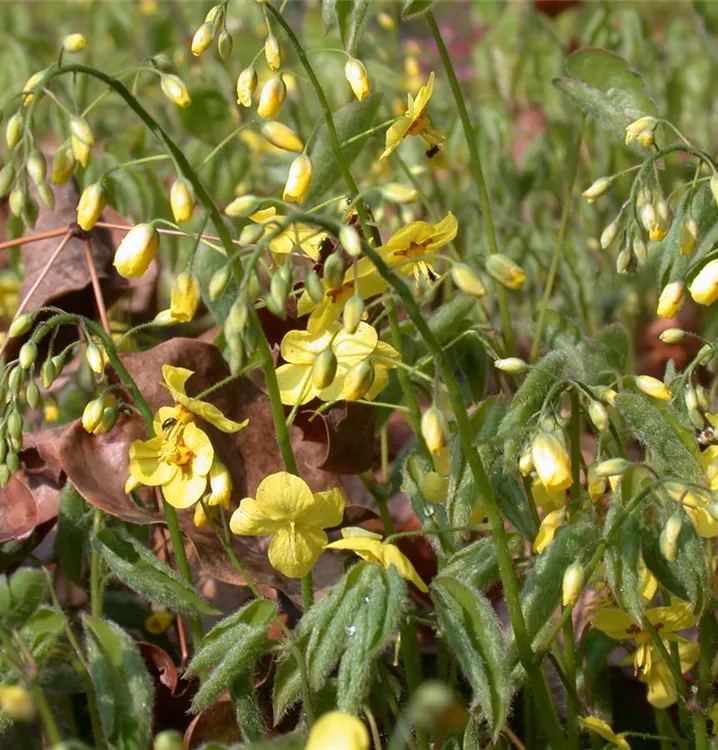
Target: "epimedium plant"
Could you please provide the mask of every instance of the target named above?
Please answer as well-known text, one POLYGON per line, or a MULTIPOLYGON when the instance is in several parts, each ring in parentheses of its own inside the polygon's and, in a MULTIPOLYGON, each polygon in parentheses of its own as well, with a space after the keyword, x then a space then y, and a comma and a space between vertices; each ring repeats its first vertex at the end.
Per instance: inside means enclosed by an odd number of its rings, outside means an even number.
MULTIPOLYGON (((618 321, 595 327, 596 313, 583 314, 584 330, 564 313, 562 281, 592 258, 577 255, 571 235, 583 150, 614 138, 632 150, 582 192, 589 204, 620 204, 597 241, 622 276, 655 274, 658 319, 675 320, 688 300, 707 308, 718 298, 718 168, 712 156, 659 110, 641 76, 615 51, 594 46, 606 37, 611 11, 600 7, 553 86, 579 114, 547 263, 515 249, 521 234, 503 214, 487 165, 484 121, 476 116, 439 21, 446 7, 419 0, 378 10, 366 0, 328 0, 303 12, 321 21, 332 46, 313 45, 290 4, 226 2, 195 19, 187 55, 233 79, 234 122, 198 157, 182 139, 182 128, 212 130, 203 107, 227 114, 213 92, 188 85, 178 60, 160 52, 114 75, 80 57, 87 43, 79 32, 66 36, 57 60, 32 75, 5 107, 7 154, 0 185, 21 238, 7 240, 29 272, 34 242, 58 241, 11 310, 3 350, 0 480, 7 512, 2 536, 0 707, 4 731, 22 746, 174 749, 184 746, 329 749, 538 747, 709 747, 717 726, 713 538, 717 535, 714 340, 697 325, 663 327, 660 341, 688 354, 685 366, 649 373, 633 367, 631 336, 618 321), (381 97, 386 61, 370 61, 374 23, 386 32, 419 27, 438 51, 433 70, 423 71, 411 50, 405 61, 408 95, 390 112, 381 97), (101 111, 113 101, 142 125, 143 135, 127 160, 99 156, 101 111), (37 434, 35 413, 83 377, 86 395, 74 421, 56 433, 52 459, 37 434), (653 718, 641 723, 623 717, 605 678, 621 647, 653 718), (158 264, 171 280, 168 307, 138 320, 110 303, 110 288, 127 296, 156 281, 158 264), (63 258, 84 264, 84 307, 72 296, 32 298, 63 258), (121 199, 139 169, 167 194, 159 216, 121 199), (238 69, 233 39, 237 17, 260 21, 263 46, 238 69), (40 505, 32 457, 53 465, 55 510, 40 505), (201 571, 244 592, 225 608, 197 586, 201 571), (149 601, 142 642, 112 600, 120 592, 137 607, 149 601), (224 158, 239 184, 230 196, 202 171, 224 158), (53 565, 38 565, 32 550, 59 517, 53 565), (359 474, 377 512, 354 503, 340 475, 359 474), (49 170, 41 124, 47 107, 60 117, 49 170), (402 490, 417 525, 400 527, 388 501, 402 490), (53 210, 75 178, 83 185, 71 217, 53 210), (244 180, 246 163, 232 166, 239 143, 263 169, 244 180), (390 457, 389 434, 396 423, 409 428, 401 453, 390 457), (454 174, 468 198, 448 202, 441 184, 454 174), (128 207, 135 225, 106 221, 106 207, 128 207), (110 264, 100 250, 109 229, 121 235, 110 264), (68 580, 89 592, 78 608, 62 589, 68 580), (423 538, 436 566, 428 568, 411 543, 423 538), (325 441, 324 458, 307 457, 308 446, 325 441), (526 338, 524 294, 535 309, 526 338), (440 89, 457 122, 435 103, 440 89), (372 451, 376 432, 381 446, 378 468, 372 451), (189 117, 198 100, 204 125, 189 117), (155 107, 143 97, 149 79, 155 107)), ((541 10, 526 6, 522 34, 541 10)))

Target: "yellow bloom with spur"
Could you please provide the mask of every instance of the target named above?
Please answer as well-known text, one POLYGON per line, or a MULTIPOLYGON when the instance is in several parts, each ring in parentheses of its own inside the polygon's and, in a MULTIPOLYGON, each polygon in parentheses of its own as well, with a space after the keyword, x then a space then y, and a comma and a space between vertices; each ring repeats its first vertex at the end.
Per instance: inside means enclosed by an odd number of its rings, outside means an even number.
POLYGON ((597 734, 602 738, 622 750, 630 750, 630 746, 623 733, 619 734, 615 733, 607 722, 595 716, 579 717, 580 724, 586 729, 597 734))
POLYGON ((322 332, 314 333, 294 330, 287 333, 282 340, 280 347, 281 356, 287 362, 276 370, 282 402, 288 405, 303 405, 316 398, 326 401, 345 399, 352 395, 345 386, 348 374, 357 365, 371 358, 374 369, 374 381, 362 397, 366 400, 373 400, 387 384, 389 368, 400 359, 400 355, 389 344, 379 341, 377 331, 367 323, 361 322, 353 335, 348 333, 336 322, 322 332))
POLYGON ((430 282, 434 274, 431 262, 432 256, 441 248, 453 241, 458 231, 458 221, 450 211, 442 220, 434 224, 423 221, 412 222, 395 233, 378 251, 389 266, 405 275, 413 275, 418 280, 421 275, 430 282))
POLYGON ((402 577, 416 585, 422 592, 427 593, 429 589, 418 574, 410 560, 395 545, 381 541, 381 538, 360 528, 349 527, 342 530, 342 539, 327 545, 326 549, 347 550, 353 552, 364 560, 379 563, 388 569, 391 565, 398 570, 402 577))
POLYGON ((420 135, 427 145, 427 156, 434 156, 439 150, 444 140, 444 135, 431 126, 431 122, 427 116, 426 111, 433 92, 435 74, 431 72, 427 84, 420 89, 415 98, 409 93, 407 109, 404 115, 387 130, 385 148, 379 159, 387 158, 405 137, 412 135, 420 135))
POLYGON ((314 493, 302 479, 285 472, 278 472, 267 477, 258 485, 255 498, 244 498, 230 519, 230 529, 235 535, 262 536, 273 536, 268 551, 269 561, 274 568, 287 577, 300 578, 309 573, 327 544, 328 538, 323 529, 340 525, 346 502, 338 489, 314 493))
MULTIPOLYGON (((607 607, 600 610, 592 620, 592 625, 615 640, 633 640, 638 646, 630 657, 640 680, 648 686, 648 701, 657 708, 665 708, 676 702, 677 695, 675 681, 671 671, 653 642, 651 635, 626 612, 617 608, 607 607)), ((670 606, 653 608, 646 611, 645 616, 657 632, 664 643, 673 642, 678 643, 682 674, 686 672, 694 665, 698 658, 698 645, 679 635, 679 631, 693 627, 696 623, 690 603, 675 598, 670 606)))
POLYGON ((293 252, 295 248, 299 248, 302 252, 313 260, 318 260, 321 244, 326 236, 325 232, 320 232, 305 224, 293 222, 277 233, 277 231, 284 221, 285 217, 277 213, 274 207, 254 212, 249 218, 254 222, 265 226, 263 237, 274 234, 268 245, 270 251, 279 255, 287 255, 293 252))

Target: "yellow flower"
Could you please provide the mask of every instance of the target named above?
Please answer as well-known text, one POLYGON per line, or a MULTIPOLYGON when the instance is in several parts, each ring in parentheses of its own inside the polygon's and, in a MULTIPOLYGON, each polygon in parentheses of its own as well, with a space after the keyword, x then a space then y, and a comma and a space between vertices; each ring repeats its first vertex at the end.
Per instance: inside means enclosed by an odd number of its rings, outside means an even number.
POLYGON ((134 226, 124 237, 116 251, 113 263, 118 273, 125 278, 138 278, 142 277, 155 257, 159 248, 159 233, 151 223, 142 223, 134 226))
POLYGON ((199 281, 194 274, 185 272, 178 275, 173 285, 171 292, 171 298, 170 313, 171 317, 180 322, 188 322, 192 320, 197 310, 200 300, 200 288, 199 281))
POLYGON ((350 56, 345 64, 344 75, 358 101, 362 101, 368 97, 370 93, 370 85, 368 75, 365 67, 361 61, 350 56))
POLYGON ((360 528, 342 528, 342 539, 331 543, 325 547, 329 549, 350 550, 366 561, 380 563, 387 569, 391 566, 396 567, 402 577, 411 582, 422 592, 427 593, 429 589, 419 576, 410 560, 395 545, 384 542, 360 528))
POLYGON ((686 292, 684 283, 679 281, 669 283, 665 286, 660 295, 656 313, 658 317, 666 319, 674 318, 682 307, 685 301, 686 292))
POLYGON ((288 202, 293 202, 302 203, 306 198, 310 187, 312 172, 312 164, 310 159, 305 155, 301 155, 294 160, 291 165, 283 193, 283 199, 288 202))
POLYGON ((369 750, 369 734, 362 721, 354 716, 337 711, 331 711, 322 715, 316 722, 310 731, 305 750, 369 750))
POLYGON ((718 259, 714 259, 706 264, 692 281, 689 291, 694 301, 702 305, 709 306, 718 299, 718 259))
POLYGON ((185 83, 180 77, 174 74, 165 74, 161 76, 161 90, 167 98, 179 107, 186 108, 191 105, 191 99, 185 83))
POLYGON ((224 433, 234 433, 244 428, 248 424, 248 419, 240 423, 227 418, 216 406, 199 399, 187 396, 185 386, 188 379, 194 374, 191 370, 164 364, 162 371, 165 386, 168 390, 175 402, 192 414, 201 418, 224 433))
POLYGON ((157 611, 151 613, 146 619, 144 625, 147 632, 151 634, 157 635, 165 633, 170 627, 175 620, 175 616, 173 613, 164 611, 157 611))
MULTIPOLYGON (((618 608, 607 607, 600 610, 592 620, 592 625, 615 640, 633 639, 638 647, 633 653, 631 658, 640 680, 648 685, 648 701, 657 708, 665 708, 676 702, 676 687, 671 671, 653 642, 650 633, 642 628, 629 614, 618 608)), ((675 598, 670 606, 653 608, 646 611, 645 616, 659 634, 662 640, 678 642, 682 673, 687 672, 698 659, 697 645, 678 635, 678 631, 693 627, 696 622, 689 603, 675 598)))
POLYGON ((547 513, 564 507, 566 503, 566 494, 564 489, 558 490, 550 490, 545 487, 537 476, 533 480, 531 490, 535 505, 542 510, 547 513))
POLYGON ((194 208, 194 191, 190 182, 182 177, 178 177, 171 187, 170 194, 170 203, 172 212, 176 223, 181 224, 189 221, 192 216, 194 208))
POLYGON ((18 722, 29 722, 34 719, 36 711, 35 701, 31 693, 23 687, 19 685, 2 685, 0 688, 0 709, 12 720, 18 722))
POLYGON ((285 100, 287 91, 286 86, 280 74, 271 79, 264 85, 260 94, 260 99, 257 108, 257 114, 261 117, 267 119, 271 119, 275 117, 285 100))
POLYGON ((427 281, 432 280, 433 270, 430 261, 431 256, 442 247, 454 240, 458 230, 458 221, 450 211, 442 220, 435 224, 422 221, 412 222, 395 233, 378 251, 389 266, 405 275, 413 274, 417 281, 422 274, 427 281))
POLYGON ((434 75, 432 71, 426 85, 420 88, 415 99, 409 93, 407 109, 404 115, 387 130, 385 148, 379 159, 387 158, 397 147, 403 138, 412 135, 421 135, 430 150, 426 153, 432 155, 441 147, 444 137, 440 132, 431 127, 431 123, 425 112, 433 92, 434 80, 434 75))
POLYGON ((541 431, 533 439, 531 445, 531 454, 534 467, 539 479, 544 487, 550 491, 558 491, 566 489, 572 484, 571 465, 570 458, 563 442, 553 433, 541 431))
POLYGON ((107 200, 107 194, 101 183, 94 183, 85 188, 78 203, 77 210, 77 222, 83 230, 88 231, 92 228, 99 219, 106 204, 107 200))
POLYGON ((87 42, 85 37, 80 33, 72 33, 65 36, 63 40, 63 47, 66 52, 73 53, 79 52, 85 49, 87 42))
POLYGON ((671 401, 673 394, 660 380, 651 376, 638 376, 636 379, 636 385, 642 392, 651 397, 660 400, 671 401))
MULTIPOLYGON (((269 241, 268 247, 271 252, 281 255, 286 255, 292 253, 296 247, 313 260, 318 260, 320 251, 320 247, 326 235, 305 224, 299 223, 292 223, 277 234, 269 241)), ((265 226, 263 237, 275 232, 284 221, 285 217, 277 214, 274 206, 254 213, 248 217, 254 222, 265 226)))
MULTIPOLYGON (((671 499, 680 503, 692 522, 699 535, 704 538, 713 538, 718 536, 718 521, 713 518, 706 509, 711 503, 710 491, 701 492, 697 490, 691 490, 677 482, 670 481, 664 485, 664 489, 671 499)), ((716 472, 718 457, 718 446, 710 446, 701 455, 701 462, 708 481, 708 485, 711 490, 718 488, 718 479, 716 472)))
POLYGON ((597 717, 590 716, 588 717, 580 717, 579 720, 582 726, 594 732, 604 739, 622 750, 630 750, 630 746, 624 734, 615 734, 608 723, 597 717))
POLYGON ((388 383, 388 368, 393 366, 393 361, 401 359, 399 355, 390 345, 378 340, 378 334, 372 326, 362 321, 354 334, 349 334, 338 324, 332 324, 323 332, 314 334, 308 331, 290 330, 282 340, 280 348, 281 356, 287 363, 277 369, 277 378, 283 403, 290 405, 303 405, 316 398, 326 401, 333 401, 345 397, 344 388, 346 375, 357 364, 373 356, 375 375, 371 388, 364 395, 365 400, 373 400, 388 383), (336 374, 328 385, 317 387, 312 376, 315 360, 328 349, 332 351, 336 360, 336 374))
POLYGON ((549 513, 543 518, 536 537, 533 543, 532 548, 535 553, 540 554, 554 539, 557 532, 566 523, 567 517, 564 509, 560 508, 549 513))
POLYGON ((265 478, 258 486, 255 499, 245 498, 231 517, 230 528, 234 534, 256 536, 272 535, 268 553, 269 561, 274 568, 287 577, 300 578, 309 573, 328 542, 327 536, 323 529, 339 525, 342 521, 345 502, 340 491, 335 489, 315 494, 301 478, 285 472, 278 472, 265 478))

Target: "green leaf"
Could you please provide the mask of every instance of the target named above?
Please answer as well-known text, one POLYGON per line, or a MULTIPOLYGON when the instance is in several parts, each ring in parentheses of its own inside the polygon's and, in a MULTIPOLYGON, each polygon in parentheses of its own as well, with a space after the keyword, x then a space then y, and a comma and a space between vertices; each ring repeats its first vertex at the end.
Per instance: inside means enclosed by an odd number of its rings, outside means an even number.
POLYGON ((503 725, 509 702, 508 664, 505 640, 493 607, 478 590, 456 579, 442 574, 431 583, 431 595, 436 607, 436 613, 447 641, 472 687, 474 695, 472 703, 480 712, 493 731, 495 740, 503 725))
POLYGON ((224 95, 218 89, 206 87, 199 87, 191 89, 191 105, 185 108, 177 108, 176 111, 182 126, 186 132, 195 138, 213 146, 226 137, 236 126, 230 114, 232 108, 224 95))
POLYGON ((58 528, 54 546, 60 567, 68 576, 73 583, 81 586, 82 580, 83 564, 88 534, 88 526, 86 522, 86 508, 85 501, 69 481, 61 491, 58 521, 58 528))
MULTIPOLYGON (((326 124, 321 127, 311 152, 312 170, 312 178, 310 190, 306 200, 308 206, 317 202, 322 196, 342 175, 333 150, 326 124)), ((368 130, 374 125, 382 98, 381 94, 373 94, 363 101, 354 101, 342 107, 334 113, 334 121, 339 141, 342 144, 368 130)), ((346 162, 349 166, 359 154, 368 136, 364 135, 341 147, 346 162)))
POLYGON ((120 527, 106 528, 94 537, 93 544, 113 574, 134 591, 152 602, 168 608, 172 611, 180 611, 195 614, 219 614, 216 610, 204 599, 182 577, 154 555, 143 545, 124 529, 120 527))
POLYGON ((641 393, 621 393, 617 398, 616 405, 638 438, 650 451, 649 461, 654 468, 662 473, 676 474, 689 481, 704 484, 705 478, 701 467, 697 448, 691 431, 682 426, 679 418, 671 406, 641 393))
POLYGON ((217 324, 222 325, 228 316, 230 309, 238 294, 238 286, 233 275, 224 291, 214 301, 209 298, 209 285, 215 273, 228 265, 227 256, 200 242, 197 248, 194 259, 192 269, 198 278, 203 302, 217 324))
MULTIPOLYGON (((553 310, 549 310, 545 317, 542 335, 542 341, 549 350, 559 349, 573 349, 582 341, 583 337, 582 333, 577 325, 561 312, 553 310)), ((539 313, 537 311, 532 318, 536 321, 538 319, 539 313)))
POLYGON ((47 578, 42 570, 31 568, 20 568, 9 578, 5 575, 0 575, 0 622, 5 628, 17 629, 23 626, 46 598, 47 578))
POLYGON ((428 320, 428 326, 436 338, 442 343, 451 339, 466 328, 466 321, 476 306, 476 299, 464 295, 456 294, 446 303, 441 305, 428 320))
POLYGON ((259 704, 257 691, 254 684, 252 670, 245 670, 235 677, 230 686, 230 694, 234 705, 236 721, 244 739, 249 742, 261 741, 265 736, 262 710, 259 704))
MULTIPOLYGON (((566 60, 567 77, 555 79, 554 84, 567 95, 587 114, 595 118, 600 125, 624 140, 626 126, 645 115, 657 115, 657 109, 647 91, 640 75, 630 67, 623 58, 605 49, 585 48, 572 53, 566 60)), ((635 142, 635 149, 645 155, 645 149, 635 142)))
POLYGON ((598 384, 607 377, 613 379, 616 372, 623 372, 626 367, 631 345, 630 337, 624 326, 618 322, 602 328, 593 339, 581 345, 580 349, 584 370, 589 381, 594 384, 598 384))
POLYGON ((486 537, 477 540, 451 556, 442 570, 442 576, 453 577, 480 591, 487 589, 490 585, 499 579, 499 573, 495 541, 493 537, 486 537))
POLYGON ((402 17, 405 19, 412 19, 421 16, 430 10, 437 0, 405 0, 405 1, 402 11, 402 17))
POLYGON ((513 474, 505 474, 501 471, 495 471, 491 478, 493 490, 502 512, 506 518, 526 539, 533 540, 538 532, 538 528, 530 506, 528 498, 524 489, 513 474))
POLYGON ((20 633, 23 641, 31 652, 35 661, 39 663, 53 656, 55 645, 64 631, 65 619, 63 614, 48 606, 42 606, 34 612, 21 629, 20 633))
POLYGON ((151 680, 139 651, 130 636, 114 623, 90 616, 84 616, 83 623, 90 674, 95 687, 102 727, 109 745, 118 750, 138 750, 148 747, 151 737, 153 714, 153 693, 151 680))
POLYGON ((341 38, 346 50, 352 54, 356 48, 364 25, 369 7, 369 0, 323 0, 322 7, 322 15, 325 34, 338 27, 341 38))
MULTIPOLYGON (((449 526, 447 509, 444 505, 430 502, 425 499, 423 491, 424 481, 428 473, 434 470, 433 463, 418 454, 409 455, 403 465, 401 490, 408 496, 415 514, 425 528, 436 526, 440 528, 449 526)), ((442 544, 449 542, 450 536, 449 532, 443 532, 439 535, 430 535, 427 539, 439 557, 445 557, 445 552, 442 544)), ((467 480, 472 483, 472 478, 467 480)))

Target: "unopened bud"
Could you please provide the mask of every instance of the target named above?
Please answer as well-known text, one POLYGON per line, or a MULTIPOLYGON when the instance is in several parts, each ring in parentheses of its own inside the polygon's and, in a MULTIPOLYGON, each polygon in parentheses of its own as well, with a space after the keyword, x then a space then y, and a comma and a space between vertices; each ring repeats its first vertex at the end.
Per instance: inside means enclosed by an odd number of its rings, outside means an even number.
POLYGON ((285 100, 287 91, 286 86, 281 76, 278 75, 269 80, 264 86, 261 91, 259 103, 257 107, 257 114, 261 117, 267 119, 271 119, 275 117, 285 100))
POLYGON ((168 99, 179 107, 186 108, 191 105, 191 98, 185 83, 180 77, 174 74, 166 74, 161 76, 161 90, 168 99))
POLYGON ((686 335, 684 330, 676 328, 665 329, 659 336, 659 338, 663 343, 670 344, 676 344, 682 342, 686 335))
POLYGON ((231 279, 232 274, 230 266, 223 266, 214 273, 210 279, 208 291, 210 301, 215 301, 226 289, 231 279))
POLYGON ((23 126, 23 119, 21 113, 14 113, 9 119, 6 128, 6 142, 9 150, 14 150, 20 142, 22 138, 23 126))
POLYGON ((174 219, 177 224, 181 224, 190 220, 193 214, 195 199, 193 187, 189 181, 183 177, 178 177, 173 184, 170 190, 170 204, 174 219))
POLYGON ((534 468, 531 449, 531 443, 529 442, 524 448, 519 459, 519 469, 522 476, 527 476, 532 472, 534 468))
POLYGON ((358 400, 364 398, 374 384, 375 378, 375 370, 369 358, 352 366, 346 374, 343 387, 342 398, 348 401, 358 400))
POLYGON ((636 259, 629 247, 624 247, 619 253, 616 260, 616 271, 621 274, 632 275, 635 271, 637 266, 636 259))
POLYGON ((284 279, 278 274, 274 274, 270 282, 270 292, 266 302, 268 310, 274 315, 283 319, 286 315, 285 307, 289 291, 288 287, 284 279))
POLYGON ((218 52, 221 60, 226 61, 230 58, 233 48, 233 38, 229 31, 225 28, 223 28, 218 37, 218 52))
POLYGON ((260 201, 260 199, 253 195, 245 195, 234 199, 225 209, 224 213, 231 218, 245 218, 256 211, 260 201))
POLYGON ((34 150, 28 158, 27 165, 27 170, 29 175, 33 182, 37 185, 43 184, 46 178, 47 170, 46 162, 44 157, 40 151, 34 150))
POLYGON ((650 232, 657 226, 657 216, 655 207, 652 202, 648 202, 642 206, 639 212, 639 216, 641 223, 646 231, 650 232))
POLYGON ((688 216, 681 226, 679 244, 681 255, 688 256, 692 254, 696 247, 698 232, 698 226, 696 220, 688 216))
POLYGON ((659 546, 662 556, 669 562, 674 562, 677 556, 678 550, 678 541, 681 532, 683 521, 681 513, 675 513, 669 518, 661 532, 659 542, 659 546))
POLYGON ((348 255, 353 258, 357 258, 361 255, 362 251, 361 241, 358 232, 351 225, 342 225, 339 232, 339 242, 348 255))
POLYGON ((21 336, 28 332, 32 326, 34 318, 32 314, 26 313, 20 315, 14 319, 9 328, 8 333, 9 337, 16 337, 21 336))
POLYGON ((93 373, 100 375, 104 372, 104 363, 102 353, 98 346, 94 342, 90 342, 87 346, 85 355, 88 365, 93 373))
POLYGON ((8 418, 7 423, 7 429, 10 437, 18 438, 21 437, 23 430, 24 422, 23 418, 17 409, 13 409, 8 418))
POLYGON ((151 223, 142 223, 134 226, 123 239, 116 251, 113 263, 118 273, 125 278, 141 278, 147 270, 158 252, 160 239, 158 231, 151 223))
POLYGON ((304 148, 303 142, 296 132, 281 122, 271 121, 264 124, 261 129, 262 134, 266 140, 276 147, 291 152, 301 153, 304 148))
POLYGON ((510 290, 518 290, 523 286, 526 280, 526 275, 522 268, 507 256, 502 254, 494 253, 487 258, 486 265, 487 272, 497 281, 510 290))
POLYGON ((229 312, 228 318, 231 322, 233 329, 240 333, 243 333, 245 329, 250 316, 250 307, 247 302, 241 299, 237 299, 232 305, 229 312))
POLYGON ((669 388, 662 382, 655 377, 642 375, 635 378, 636 385, 642 392, 651 397, 660 400, 670 401, 673 395, 669 388))
POLYGON ((458 289, 465 293, 478 299, 486 295, 486 289, 478 276, 468 264, 459 262, 452 265, 451 270, 451 278, 458 289))
POLYGON ((283 193, 283 199, 288 202, 295 202, 300 203, 304 201, 308 195, 312 174, 312 163, 308 156, 302 155, 294 160, 291 165, 283 193))
POLYGON ((105 406, 103 397, 99 397, 87 403, 83 411, 81 422, 84 430, 91 434, 100 426, 104 414, 105 406))
POLYGON ((330 289, 338 288, 342 284, 346 268, 342 257, 340 253, 335 252, 327 258, 324 264, 323 273, 324 278, 330 289))
POLYGON ((7 196, 11 189, 15 178, 15 171, 13 165, 10 163, 3 166, 0 170, 0 198, 3 198, 7 196))
POLYGON ((350 57, 345 64, 344 75, 358 101, 362 101, 368 97, 370 93, 370 85, 368 75, 365 67, 362 62, 355 58, 350 57))
POLYGON ((31 409, 37 409, 40 403, 40 394, 38 386, 37 386, 34 381, 29 383, 26 389, 25 397, 28 405, 31 409))
POLYGON ((626 134, 625 141, 626 145, 630 145, 642 135, 641 144, 648 137, 644 134, 650 133, 651 135, 657 126, 658 122, 655 117, 649 116, 644 116, 629 124, 626 128, 626 134))
POLYGON ((696 393, 698 405, 701 409, 705 411, 709 411, 710 407, 710 398, 708 390, 704 386, 700 384, 696 386, 696 393))
POLYGON ((9 196, 9 208, 13 216, 21 216, 25 209, 27 202, 27 194, 20 183, 16 183, 12 189, 9 196))
POLYGON ((670 206, 666 200, 662 198, 656 204, 656 224, 649 232, 649 238, 653 241, 662 241, 666 236, 672 222, 672 212, 670 206))
POLYGON ((49 389, 53 383, 56 377, 56 369, 52 359, 47 359, 43 364, 41 368, 40 375, 41 383, 45 389, 49 389))
POLYGON ((353 295, 345 304, 343 312, 343 320, 344 330, 349 334, 354 334, 361 323, 364 311, 364 301, 359 295, 353 295))
POLYGON ((209 9, 204 19, 204 23, 211 23, 217 26, 221 25, 224 19, 224 9, 222 5, 216 5, 209 9))
POLYGON ((198 278, 192 273, 184 272, 178 275, 172 287, 171 294, 170 314, 176 320, 184 323, 189 322, 193 319, 201 300, 200 286, 198 278))
POLYGON ((70 120, 70 132, 72 136, 88 146, 94 145, 95 141, 94 135, 89 125, 84 118, 77 116, 72 116, 70 120))
POLYGON ((63 47, 66 52, 71 53, 76 53, 85 49, 87 42, 83 34, 79 33, 72 33, 65 36, 63 40, 63 47))
POLYGON ((310 269, 305 276, 304 283, 304 287, 312 301, 316 304, 320 304, 324 298, 324 288, 318 274, 314 271, 310 269))
POLYGON ((632 247, 633 254, 638 264, 641 265, 647 261, 648 255, 648 249, 646 243, 640 235, 637 235, 633 238, 632 247))
POLYGON ((182 734, 176 730, 163 730, 154 737, 153 750, 184 750, 184 740, 182 734))
POLYGON ((18 357, 20 367, 25 370, 29 370, 34 364, 36 360, 38 352, 38 346, 32 341, 27 341, 20 349, 18 357))
POLYGON ((191 44, 191 51, 193 55, 197 57, 201 55, 212 45, 215 35, 215 27, 213 23, 209 22, 205 22, 198 28, 193 37, 191 44))
POLYGON ((40 81, 46 72, 44 69, 33 74, 26 82, 23 87, 23 94, 22 99, 24 107, 28 107, 32 101, 35 95, 33 91, 40 81))
POLYGON ((54 185, 64 184, 71 178, 75 171, 76 166, 76 162, 72 147, 66 144, 59 147, 54 154, 51 175, 51 180, 54 185))
POLYGON ((20 462, 18 454, 18 451, 13 449, 9 451, 5 459, 5 463, 11 475, 17 473, 20 467, 20 462))
POLYGON ((446 447, 448 438, 448 426, 445 416, 434 404, 423 413, 420 426, 421 430, 421 434, 429 450, 432 455, 437 455, 446 447))
POLYGON ((278 41, 274 35, 270 32, 266 38, 264 48, 265 58, 270 68, 275 71, 281 67, 281 51, 278 41))
MULTIPOLYGON (((92 228, 99 219, 106 204, 107 200, 107 195, 104 186, 100 183, 94 183, 85 188, 80 198, 77 209, 77 222, 83 230, 88 231, 92 228)), ((127 240, 126 236, 123 242, 127 240)))
POLYGON ((682 307, 685 301, 686 295, 686 289, 685 284, 681 281, 675 281, 667 284, 662 291, 658 303, 656 312, 657 316, 666 319, 671 319, 675 317, 682 307))
POLYGON ((499 370, 512 374, 519 374, 529 371, 529 365, 522 359, 515 357, 511 357, 509 358, 499 359, 495 360, 494 365, 499 370))
POLYGON ((257 86, 258 80, 257 72, 253 65, 241 71, 238 78, 236 90, 237 94, 237 103, 248 108, 252 105, 252 97, 257 86))
POLYGON ((317 390, 321 390, 331 385, 335 378, 337 370, 338 362, 335 354, 330 345, 326 348, 315 357, 312 368, 312 384, 317 390))
POLYGON ((615 240, 618 234, 620 226, 618 221, 614 220, 605 227, 601 234, 599 242, 602 249, 607 249, 615 240))
POLYGON ((599 432, 607 432, 610 424, 608 413, 604 405, 599 401, 591 400, 588 406, 588 413, 591 420, 594 425, 599 432))
POLYGON ((562 602, 564 607, 568 607, 574 605, 578 598, 583 587, 585 576, 584 567, 578 562, 572 564, 565 570, 562 582, 562 602))
POLYGON ((2 685, 0 688, 0 709, 13 721, 20 723, 26 723, 31 722, 35 718, 36 710, 35 702, 31 693, 20 685, 2 685))
POLYGON ((582 194, 588 203, 593 203, 595 200, 604 195, 610 190, 613 181, 612 178, 603 176, 599 178, 592 183, 582 194))
POLYGON ((603 461, 598 464, 594 464, 593 469, 595 476, 601 477, 622 476, 632 465, 630 462, 623 458, 618 457, 603 461))

